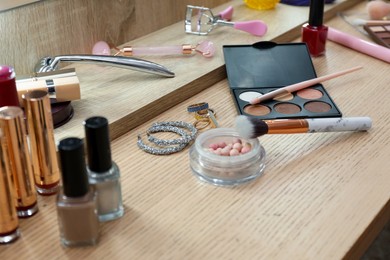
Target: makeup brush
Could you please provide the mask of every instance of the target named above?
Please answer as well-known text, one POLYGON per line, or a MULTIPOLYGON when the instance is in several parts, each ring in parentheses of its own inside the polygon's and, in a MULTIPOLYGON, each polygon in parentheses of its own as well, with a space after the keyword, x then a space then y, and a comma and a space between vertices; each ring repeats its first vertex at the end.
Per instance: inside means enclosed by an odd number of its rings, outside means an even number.
POLYGON ((390 21, 382 20, 366 20, 357 18, 352 21, 352 24, 356 26, 361 26, 365 25, 369 26, 376 25, 390 25, 390 21))
POLYGON ((255 98, 250 101, 251 104, 256 104, 266 100, 268 100, 282 95, 289 94, 296 91, 306 88, 318 83, 338 77, 344 75, 348 73, 353 72, 362 68, 362 66, 358 66, 350 69, 323 76, 308 80, 287 86, 265 94, 255 98))
POLYGON ((236 118, 236 129, 241 137, 250 139, 251 138, 255 138, 267 134, 285 134, 306 133, 329 132, 358 131, 365 131, 371 128, 372 124, 371 118, 367 117, 355 117, 333 118, 321 118, 299 119, 288 119, 266 120, 262 120, 254 117, 250 117, 241 115, 236 118))

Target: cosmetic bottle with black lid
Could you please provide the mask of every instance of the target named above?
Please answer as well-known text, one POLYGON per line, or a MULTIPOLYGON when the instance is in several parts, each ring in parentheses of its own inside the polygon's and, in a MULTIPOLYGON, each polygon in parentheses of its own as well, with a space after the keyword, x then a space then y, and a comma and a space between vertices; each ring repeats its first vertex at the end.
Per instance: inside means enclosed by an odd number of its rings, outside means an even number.
POLYGON ((302 27, 302 42, 306 43, 311 56, 316 57, 325 54, 325 49, 327 38, 328 31, 328 27, 323 24, 324 4, 324 0, 310 0, 310 6, 308 23, 305 23, 302 27))
POLYGON ((103 222, 113 220, 121 217, 124 213, 121 190, 120 177, 120 172, 118 167, 115 162, 112 162, 110 145, 108 120, 104 117, 97 116, 86 119, 84 123, 87 152, 88 164, 87 168, 88 172, 89 182, 95 190, 97 194, 98 210, 99 220, 103 222))
POLYGON ((64 246, 76 246, 93 245, 97 243, 99 235, 99 222, 97 214, 97 208, 96 195, 89 185, 85 162, 84 151, 84 144, 82 140, 78 138, 67 138, 60 141, 58 146, 62 175, 62 186, 57 198, 57 209, 61 241, 64 246))

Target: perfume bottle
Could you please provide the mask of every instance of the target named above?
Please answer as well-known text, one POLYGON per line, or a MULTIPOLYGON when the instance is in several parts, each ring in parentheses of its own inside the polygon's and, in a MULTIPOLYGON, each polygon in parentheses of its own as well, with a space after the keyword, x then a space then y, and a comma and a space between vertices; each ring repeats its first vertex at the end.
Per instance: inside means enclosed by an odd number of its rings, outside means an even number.
POLYGON ((15 198, 15 190, 11 181, 10 165, 6 143, 5 139, 0 128, 0 244, 5 244, 10 243, 16 240, 20 235, 18 226, 19 226, 18 216, 16 211, 15 198))
POLYGON ((57 210, 60 232, 61 241, 64 246, 75 246, 94 245, 98 242, 99 232, 99 222, 96 207, 96 197, 94 192, 89 186, 85 163, 84 150, 84 144, 82 140, 78 138, 66 138, 60 141, 58 147, 62 173, 62 187, 57 197, 57 210))
POLYGON ((110 145, 108 119, 97 116, 86 119, 84 123, 87 151, 88 165, 87 167, 89 182, 96 192, 97 194, 97 204, 99 219, 101 221, 107 221, 119 218, 124 215, 124 210, 122 200, 120 178, 120 172, 118 167, 115 162, 112 162, 110 145))

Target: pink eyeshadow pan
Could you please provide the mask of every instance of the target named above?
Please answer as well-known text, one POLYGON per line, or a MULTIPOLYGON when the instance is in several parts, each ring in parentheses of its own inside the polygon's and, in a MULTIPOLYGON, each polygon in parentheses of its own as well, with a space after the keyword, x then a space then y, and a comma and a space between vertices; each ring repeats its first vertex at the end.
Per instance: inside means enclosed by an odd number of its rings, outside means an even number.
POLYGON ((322 97, 323 95, 324 94, 320 91, 315 89, 307 88, 308 89, 303 89, 297 92, 297 95, 302 98, 305 99, 311 100, 312 99, 318 99, 322 97))

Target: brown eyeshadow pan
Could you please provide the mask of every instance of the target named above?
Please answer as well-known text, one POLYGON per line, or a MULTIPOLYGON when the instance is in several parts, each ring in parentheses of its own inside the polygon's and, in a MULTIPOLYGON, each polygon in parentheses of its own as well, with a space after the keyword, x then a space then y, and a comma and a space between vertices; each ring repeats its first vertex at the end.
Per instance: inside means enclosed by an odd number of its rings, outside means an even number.
POLYGON ((331 110, 331 108, 332 108, 330 104, 320 101, 309 101, 311 102, 307 102, 304 106, 305 109, 311 112, 316 113, 325 113, 331 110))
POLYGON ((274 108, 278 113, 285 114, 296 114, 300 112, 301 110, 301 109, 298 105, 290 103, 279 103, 274 106, 274 108))
POLYGON ((244 107, 244 112, 250 115, 257 116, 263 116, 268 114, 272 111, 271 110, 269 107, 262 105, 257 104, 255 105, 248 105, 244 107))
POLYGON ((376 43, 386 47, 389 48, 390 48, 390 26, 385 24, 379 24, 374 25, 364 25, 363 27, 364 29, 376 43))

